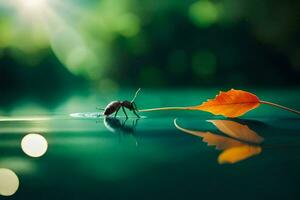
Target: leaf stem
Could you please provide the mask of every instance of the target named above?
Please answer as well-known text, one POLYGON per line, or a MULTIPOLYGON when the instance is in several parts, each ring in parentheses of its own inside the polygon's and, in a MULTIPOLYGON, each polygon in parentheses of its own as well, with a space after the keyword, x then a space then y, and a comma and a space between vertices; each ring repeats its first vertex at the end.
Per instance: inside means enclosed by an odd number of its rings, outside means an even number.
POLYGON ((281 105, 266 101, 260 101, 261 104, 265 104, 276 107, 282 109, 295 113, 300 115, 300 111, 295 110, 281 105))
POLYGON ((188 107, 160 107, 162 108, 158 108, 144 109, 138 111, 141 112, 147 112, 156 111, 171 110, 190 110, 190 108, 188 107))

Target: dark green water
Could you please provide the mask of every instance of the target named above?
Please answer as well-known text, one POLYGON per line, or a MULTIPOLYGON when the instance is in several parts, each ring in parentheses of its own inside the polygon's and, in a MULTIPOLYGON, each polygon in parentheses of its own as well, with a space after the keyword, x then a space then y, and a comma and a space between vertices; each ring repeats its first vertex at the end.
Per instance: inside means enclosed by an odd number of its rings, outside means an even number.
MULTIPOLYGON (((133 116, 126 121, 121 112, 118 121, 101 118, 89 118, 69 117, 70 113, 95 112, 96 105, 105 106, 110 100, 123 99, 131 99, 131 94, 135 91, 129 90, 122 93, 109 95, 73 96, 59 106, 52 109, 45 109, 37 104, 29 102, 16 105, 14 109, 0 118, 0 193, 16 190, 11 196, 0 195, 0 199, 161 199, 300 199, 299 187, 300 179, 300 116, 263 105, 240 118, 233 121, 245 125, 265 139, 259 146, 261 152, 233 164, 218 164, 218 158, 222 151, 216 150, 214 146, 209 146, 198 137, 187 134, 175 128, 173 121, 176 117, 182 127, 201 131, 205 131, 226 136, 207 120, 222 119, 203 112, 176 111, 168 112, 143 113, 143 118, 137 120, 133 116), (39 157, 31 157, 27 151, 43 152, 43 143, 30 139, 26 141, 41 148, 34 151, 25 144, 22 148, 21 141, 27 135, 33 133, 41 135, 46 139, 48 147, 45 153, 39 157), (7 176, 3 176, 3 169, 8 169, 18 177, 19 185, 15 185, 14 178, 8 180, 7 176)), ((215 96, 218 90, 180 90, 156 91, 144 90, 137 99, 137 103, 140 108, 145 108, 165 106, 175 106, 196 105, 207 99, 215 96)), ((253 90, 261 99, 278 103, 300 110, 299 97, 299 89, 283 90, 253 90)))

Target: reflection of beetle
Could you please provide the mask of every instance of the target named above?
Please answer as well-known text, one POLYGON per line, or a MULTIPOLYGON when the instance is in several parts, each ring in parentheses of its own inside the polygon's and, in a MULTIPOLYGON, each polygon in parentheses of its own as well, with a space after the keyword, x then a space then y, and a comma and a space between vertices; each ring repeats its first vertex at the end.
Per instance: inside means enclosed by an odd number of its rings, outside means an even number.
POLYGON ((116 118, 118 111, 119 111, 121 107, 126 117, 127 118, 128 118, 127 114, 124 108, 126 108, 130 110, 139 118, 140 118, 136 111, 138 111, 137 107, 134 101, 137 95, 140 90, 140 87, 136 92, 134 97, 131 102, 126 100, 124 101, 113 101, 106 106, 105 109, 99 108, 98 109, 104 110, 103 114, 106 116, 108 116, 114 113, 116 118))
MULTIPOLYGON (((137 125, 138 119, 133 120, 131 126, 126 124, 127 119, 123 121, 123 124, 119 119, 112 117, 105 117, 103 121, 104 124, 107 129, 111 132, 120 134, 132 135, 135 139, 136 140, 135 133, 135 129, 137 125)), ((136 141, 136 145, 138 145, 137 141, 136 141)))
POLYGON ((104 118, 103 122, 105 126, 108 130, 112 132, 116 132, 119 131, 119 130, 122 125, 119 119, 110 117, 104 117, 104 118))

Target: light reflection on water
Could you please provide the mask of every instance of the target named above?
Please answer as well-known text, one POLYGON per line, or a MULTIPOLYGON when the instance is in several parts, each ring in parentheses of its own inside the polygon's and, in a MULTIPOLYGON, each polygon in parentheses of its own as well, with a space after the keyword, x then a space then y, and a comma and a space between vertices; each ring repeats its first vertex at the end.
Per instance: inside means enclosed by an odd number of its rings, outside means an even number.
POLYGON ((0 168, 0 195, 5 196, 11 196, 16 193, 17 189, 18 191, 19 184, 19 180, 16 174, 12 170, 5 168, 0 168))
MULTIPOLYGON (((220 164, 227 163, 235 163, 244 160, 260 153, 262 148, 258 145, 262 142, 263 138, 246 126, 238 123, 227 120, 210 120, 209 122, 213 123, 218 129, 222 131, 230 137, 226 137, 208 132, 194 131, 181 128, 176 124, 177 128, 183 131, 203 138, 203 141, 207 142, 210 145, 215 145, 217 149, 224 151, 219 155, 218 160, 220 164)), ((31 157, 40 157, 44 155, 48 148, 48 142, 42 135, 35 133, 29 133, 22 138, 21 143, 21 147, 24 153, 31 157)), ((112 133, 123 134, 133 136, 136 142, 136 147, 138 143, 135 136, 135 133, 138 120, 121 120, 117 118, 112 118, 108 117, 103 119, 103 124, 106 129, 112 133)), ((4 196, 11 196, 18 190, 19 184, 19 180, 16 174, 12 170, 1 168, 0 171, 0 194, 4 196)))
POLYGON ((26 134, 28 135, 24 136, 21 142, 21 147, 24 152, 25 153, 29 156, 34 157, 39 157, 43 156, 46 152, 48 147, 48 143, 46 139, 43 136, 39 134, 32 133, 30 134, 26 134))
MULTIPOLYGON (((48 147, 48 143, 47 141, 42 135, 34 133, 31 133, 24 136, 21 141, 21 147, 24 153, 31 157, 39 157, 43 156, 46 152, 48 147)), ((0 195, 5 196, 10 196, 14 195, 17 191, 19 187, 19 179, 15 172, 10 169, 6 168, 0 168, 0 195)), ((19 170, 20 172, 24 172, 33 170, 33 166, 31 164, 32 162, 27 163, 25 160, 18 160, 18 158, 4 159, 2 158, 0 163, 1 167, 4 165, 10 165, 14 168, 19 170), (29 166, 32 169, 28 169, 29 166)))
MULTIPOLYGON (((216 165, 216 159, 210 147, 198 145, 197 138, 187 136, 176 130, 172 123, 172 118, 151 118, 136 120, 132 118, 108 118, 91 119, 54 120, 49 122, 29 122, 33 125, 25 126, 28 122, 16 124, 28 129, 20 134, 0 134, 4 138, 10 139, 11 143, 15 139, 23 151, 17 157, 25 159, 29 162, 34 170, 29 173, 22 173, 1 160, 6 157, 0 157, 0 168, 9 168, 17 173, 22 183, 27 185, 31 183, 22 181, 23 176, 32 177, 37 176, 38 180, 45 176, 44 184, 48 181, 53 184, 55 177, 51 178, 53 171, 59 171, 69 174, 78 173, 79 181, 89 180, 88 177, 92 177, 97 181, 102 180, 115 181, 133 177, 137 174, 142 175, 157 166, 158 173, 163 165, 169 165, 175 168, 185 162, 200 167, 199 163, 192 163, 189 159, 202 159, 205 163, 201 168, 205 170, 205 165, 216 165), (47 134, 47 139, 41 135, 46 125, 51 128, 47 134), (29 131, 31 126, 41 130, 35 132, 29 131), (51 152, 46 153, 48 149, 48 141, 51 146, 51 152), (34 159, 42 156, 46 159, 34 159), (24 132, 29 133, 23 137, 24 132), (199 152, 196 148, 202 148, 199 152), (209 153, 213 159, 209 159, 209 153)), ((262 138, 258 133, 265 133, 259 129, 260 125, 249 128, 249 120, 242 123, 230 120, 200 120, 196 123, 190 118, 178 118, 178 124, 190 124, 184 127, 195 127, 201 131, 192 131, 184 128, 184 132, 200 137, 209 145, 213 145, 222 152, 217 157, 218 164, 231 163, 229 164, 240 163, 259 163, 260 161, 249 159, 254 157, 262 152, 262 148, 266 149, 262 138), (217 133, 219 129, 224 135, 217 133)), ((8 128, 13 127, 13 123, 3 123, 8 128)), ((24 191, 19 190, 16 196, 24 191)), ((16 147, 11 145, 11 149, 16 147)), ((225 169, 227 167, 219 166, 225 169)))

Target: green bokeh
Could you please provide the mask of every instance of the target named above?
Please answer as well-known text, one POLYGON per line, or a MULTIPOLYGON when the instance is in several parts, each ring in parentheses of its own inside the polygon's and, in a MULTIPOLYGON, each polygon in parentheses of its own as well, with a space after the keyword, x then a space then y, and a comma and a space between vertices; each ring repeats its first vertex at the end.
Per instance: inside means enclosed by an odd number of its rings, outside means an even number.
POLYGON ((127 0, 77 1, 24 0, 20 1, 0 2, 0 69, 1 75, 0 86, 4 91, 11 87, 18 91, 26 89, 19 86, 27 76, 30 85, 39 82, 55 70, 50 81, 38 86, 45 90, 52 89, 51 83, 63 80, 60 84, 65 85, 70 88, 85 84, 94 88, 107 89, 102 87, 107 80, 111 81, 112 89, 126 87, 177 87, 190 86, 194 87, 203 86, 217 87, 223 85, 231 86, 238 85, 242 87, 255 85, 260 87, 278 85, 299 85, 299 33, 298 12, 299 4, 290 1, 276 2, 265 0, 259 2, 231 0, 233 1, 191 0, 187 1, 171 0, 160 2, 127 0), (73 84, 69 84, 67 80, 72 80, 73 84), (32 68, 41 68, 33 71, 32 68))

